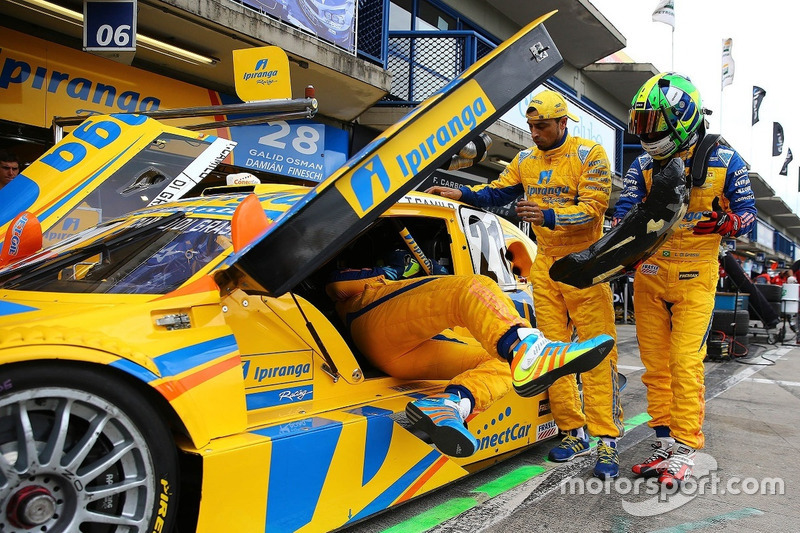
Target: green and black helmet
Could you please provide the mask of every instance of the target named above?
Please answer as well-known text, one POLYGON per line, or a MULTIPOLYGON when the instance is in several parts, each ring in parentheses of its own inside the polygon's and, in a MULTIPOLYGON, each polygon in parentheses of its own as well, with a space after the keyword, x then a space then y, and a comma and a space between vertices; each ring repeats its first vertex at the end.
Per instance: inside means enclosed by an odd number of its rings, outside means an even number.
POLYGON ((629 115, 628 132, 639 136, 643 148, 656 160, 667 159, 680 150, 685 149, 691 141, 694 134, 703 123, 703 111, 699 92, 688 78, 672 73, 661 73, 647 80, 633 98, 629 115))

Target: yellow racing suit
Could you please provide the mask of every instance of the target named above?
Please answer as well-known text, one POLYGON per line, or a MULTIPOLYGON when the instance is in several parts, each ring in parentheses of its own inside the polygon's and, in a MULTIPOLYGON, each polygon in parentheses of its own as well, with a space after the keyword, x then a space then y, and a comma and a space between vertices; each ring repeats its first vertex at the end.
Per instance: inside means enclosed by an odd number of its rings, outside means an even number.
MULTIPOLYGON (((646 369, 642 379, 647 388, 649 424, 658 434, 660 429, 669 429, 669 436, 697 450, 705 445, 702 427, 704 415, 704 360, 715 300, 715 292, 719 271, 718 257, 721 238, 720 234, 694 235, 693 228, 706 211, 711 211, 714 198, 719 198, 722 210, 732 212, 741 217, 741 225, 735 235, 746 234, 755 222, 756 210, 746 165, 739 155, 729 147, 718 145, 708 155, 708 170, 703 184, 692 186, 688 210, 671 235, 653 256, 638 266, 634 280, 634 306, 641 359, 646 369)), ((644 153, 636 159, 626 173, 623 190, 615 207, 615 219, 620 219, 635 205, 645 198, 652 185, 654 160, 644 153)), ((678 155, 684 160, 688 176, 696 144, 678 155)))
MULTIPOLYGON (((611 187, 611 175, 605 150, 598 143, 566 134, 559 145, 545 152, 534 147, 519 152, 497 180, 487 185, 461 188, 463 202, 478 206, 505 205, 522 195, 541 206, 544 214, 544 225, 532 227, 539 247, 531 272, 537 327, 550 339, 569 343, 573 325, 581 342, 605 333, 616 337, 612 292, 608 283, 580 289, 550 279, 549 270, 554 261, 570 253, 586 249, 601 237, 604 214, 608 206, 611 187)), ((623 430, 617 367, 617 349, 616 344, 605 360, 589 372, 582 374, 584 397, 583 410, 575 376, 566 376, 556 381, 549 390, 551 410, 559 429, 567 431, 585 426, 593 436, 621 437, 623 430)))
POLYGON ((488 277, 479 275, 469 276, 446 275, 397 280, 387 280, 378 268, 367 271, 365 278, 355 270, 348 281, 340 274, 327 286, 327 292, 337 303, 337 312, 349 329, 354 343, 373 365, 391 376, 409 379, 446 379, 470 393, 474 411, 482 411, 511 390, 511 375, 509 362, 498 351, 498 342, 513 327, 531 327, 529 323, 520 317, 511 299, 488 277), (457 334, 448 328, 458 326, 467 328, 473 338, 457 334))

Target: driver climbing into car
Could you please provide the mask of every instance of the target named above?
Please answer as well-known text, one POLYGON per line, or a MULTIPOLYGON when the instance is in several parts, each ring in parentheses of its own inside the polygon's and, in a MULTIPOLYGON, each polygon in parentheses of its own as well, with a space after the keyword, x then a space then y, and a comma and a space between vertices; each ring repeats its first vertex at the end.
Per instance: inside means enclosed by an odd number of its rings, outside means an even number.
POLYGON ((450 275, 445 268, 433 261, 430 276, 407 249, 390 252, 382 264, 373 268, 335 270, 325 290, 336 303, 336 309, 356 346, 373 365, 388 375, 405 379, 449 379, 444 391, 409 403, 405 410, 413 429, 426 433, 441 452, 450 456, 468 457, 478 449, 478 442, 466 427, 466 421, 472 413, 485 410, 513 387, 520 396, 531 397, 543 392, 559 377, 589 370, 601 362, 614 345, 613 337, 603 334, 580 343, 551 342, 519 315, 510 299, 492 279, 481 275, 450 275), (466 327, 472 337, 458 335, 449 328, 466 327))

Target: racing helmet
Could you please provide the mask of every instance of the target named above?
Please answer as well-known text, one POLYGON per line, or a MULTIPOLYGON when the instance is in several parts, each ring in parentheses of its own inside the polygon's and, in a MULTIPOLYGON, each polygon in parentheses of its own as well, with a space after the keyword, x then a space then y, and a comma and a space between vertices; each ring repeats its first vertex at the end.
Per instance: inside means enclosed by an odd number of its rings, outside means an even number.
POLYGON ((661 73, 652 77, 641 87, 632 100, 628 128, 629 133, 639 136, 643 149, 656 160, 667 159, 690 144, 696 132, 703 123, 703 112, 699 91, 688 78, 672 73, 661 73))

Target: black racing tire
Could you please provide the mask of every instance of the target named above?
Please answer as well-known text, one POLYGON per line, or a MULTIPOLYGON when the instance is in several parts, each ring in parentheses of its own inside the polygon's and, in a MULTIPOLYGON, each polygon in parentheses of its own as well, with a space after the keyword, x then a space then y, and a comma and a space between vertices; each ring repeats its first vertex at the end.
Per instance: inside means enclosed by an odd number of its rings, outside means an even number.
POLYGON ((717 309, 713 311, 711 331, 719 331, 727 335, 732 335, 734 332, 734 325, 736 335, 743 335, 749 332, 749 320, 750 318, 748 310, 738 310, 736 311, 730 310, 717 309))
POLYGON ((782 290, 781 286, 777 285, 767 284, 755 284, 755 286, 762 294, 768 302, 780 302, 782 295, 782 290))
POLYGON ((177 450, 167 425, 153 406, 135 387, 98 367, 47 362, 9 365, 0 370, 0 463, 3 475, 0 479, 0 530, 4 533, 37 531, 94 533, 172 531, 178 509, 179 472, 177 450))

